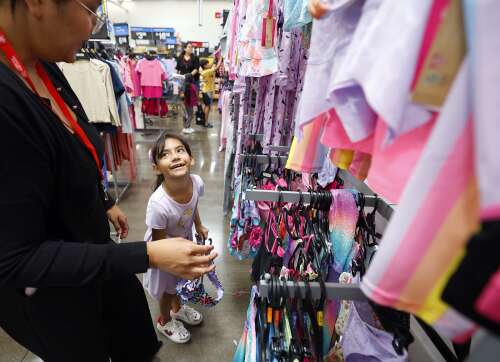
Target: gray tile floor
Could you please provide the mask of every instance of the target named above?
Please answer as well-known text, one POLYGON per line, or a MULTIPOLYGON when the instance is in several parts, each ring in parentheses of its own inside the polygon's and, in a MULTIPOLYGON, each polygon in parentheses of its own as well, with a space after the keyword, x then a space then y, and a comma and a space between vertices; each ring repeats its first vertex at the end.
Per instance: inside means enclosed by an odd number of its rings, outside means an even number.
MULTIPOLYGON (((226 245, 229 221, 222 213, 224 153, 218 153, 219 116, 213 112, 211 118, 215 126, 212 130, 193 126, 197 130, 194 134, 187 136, 193 150, 196 164, 192 172, 198 174, 205 180, 205 197, 200 200, 199 210, 203 222, 210 230, 210 234, 220 255, 216 263, 218 274, 225 289, 225 295, 223 301, 213 309, 198 309, 204 314, 205 320, 202 326, 191 328, 192 341, 185 345, 177 345, 160 336, 164 344, 155 361, 177 361, 181 362, 208 361, 231 361, 236 342, 240 338, 246 313, 250 289, 249 272, 250 266, 249 262, 241 262, 228 255, 226 245)), ((146 205, 152 190, 154 176, 147 158, 148 140, 154 139, 154 134, 144 137, 137 135, 136 153, 138 160, 138 179, 123 197, 120 206, 127 214, 131 230, 128 241, 143 240, 145 229, 144 221, 146 205)), ((0 329, 0 362, 33 362, 41 360, 16 343, 0 329)), ((157 125, 166 127, 170 131, 179 132, 181 128, 181 119, 169 119, 157 125)), ((153 319, 155 321, 159 313, 157 303, 148 296, 149 304, 153 319)), ((126 176, 126 166, 122 171, 126 176)))

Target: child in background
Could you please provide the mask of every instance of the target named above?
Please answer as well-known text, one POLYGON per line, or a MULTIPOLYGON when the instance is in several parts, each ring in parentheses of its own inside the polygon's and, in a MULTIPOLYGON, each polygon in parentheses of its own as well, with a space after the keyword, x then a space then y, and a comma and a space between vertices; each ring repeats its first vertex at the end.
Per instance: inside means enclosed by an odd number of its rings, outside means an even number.
POLYGON ((217 69, 221 66, 220 59, 218 64, 210 65, 209 61, 203 58, 200 62, 202 82, 202 97, 204 106, 205 122, 205 127, 209 128, 213 128, 213 125, 209 123, 209 116, 215 90, 215 77, 217 69))
POLYGON ((193 76, 190 74, 185 74, 184 95, 184 106, 185 110, 184 115, 184 127, 181 133, 190 134, 195 131, 191 126, 192 121, 194 117, 194 109, 198 104, 198 92, 194 80, 193 76))
MULTIPOLYGON (((197 234, 207 240, 209 231, 202 224, 197 207, 199 197, 203 196, 204 190, 204 183, 199 176, 189 174, 194 162, 189 144, 181 137, 174 134, 165 133, 156 142, 150 152, 150 159, 157 176, 156 189, 150 198, 147 208, 146 218, 147 230, 145 237, 145 241, 151 241, 174 237, 181 237, 193 241, 193 234, 192 229, 194 223, 197 234)), ((175 343, 187 343, 192 335, 185 329, 184 323, 191 326, 198 325, 202 322, 203 317, 198 311, 186 305, 182 305, 176 291, 176 286, 179 278, 157 269, 149 269, 143 280, 144 286, 151 296, 159 301, 161 314, 157 322, 157 327, 160 332, 175 343)))

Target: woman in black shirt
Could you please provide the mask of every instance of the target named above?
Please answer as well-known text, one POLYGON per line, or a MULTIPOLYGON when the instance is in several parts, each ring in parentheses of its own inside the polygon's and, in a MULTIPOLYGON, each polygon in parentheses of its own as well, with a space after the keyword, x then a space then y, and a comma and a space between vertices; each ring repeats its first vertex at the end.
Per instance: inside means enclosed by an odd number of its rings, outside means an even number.
POLYGON ((193 47, 191 43, 187 43, 184 48, 178 60, 176 69, 178 70, 179 74, 184 75, 190 73, 197 84, 199 90, 200 73, 199 72, 200 65, 199 58, 193 54, 193 47))
POLYGON ((197 277, 213 269, 211 262, 216 256, 210 247, 200 247, 184 239, 172 239, 149 243, 139 242, 116 244, 111 242, 108 217, 125 236, 127 227, 123 213, 108 200, 100 182, 99 160, 103 157, 104 148, 94 127, 90 124, 80 103, 58 67, 53 63, 58 61, 73 62, 76 51, 89 36, 99 20, 95 13, 102 0, 0 0, 0 155, 0 172, 2 183, 0 189, 0 326, 21 344, 46 361, 150 361, 160 346, 156 336, 142 287, 135 274, 145 272, 151 265, 184 278, 197 277))

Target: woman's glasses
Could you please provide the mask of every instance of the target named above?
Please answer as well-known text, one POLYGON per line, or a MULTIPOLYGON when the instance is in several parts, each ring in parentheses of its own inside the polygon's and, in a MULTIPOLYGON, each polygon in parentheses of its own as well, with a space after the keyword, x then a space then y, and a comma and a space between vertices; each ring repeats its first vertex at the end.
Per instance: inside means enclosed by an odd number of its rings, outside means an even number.
POLYGON ((96 18, 96 23, 93 29, 92 30, 92 35, 99 33, 102 28, 106 23, 106 19, 99 15, 97 13, 93 11, 86 5, 79 0, 75 0, 76 2, 92 15, 96 18))

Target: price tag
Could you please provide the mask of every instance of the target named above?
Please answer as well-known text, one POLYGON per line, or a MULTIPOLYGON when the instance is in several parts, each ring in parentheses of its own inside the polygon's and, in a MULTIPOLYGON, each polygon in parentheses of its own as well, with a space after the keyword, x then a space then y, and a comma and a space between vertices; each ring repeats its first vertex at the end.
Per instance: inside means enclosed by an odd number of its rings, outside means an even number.
POLYGON ((462 10, 460 0, 451 0, 449 6, 443 10, 441 16, 442 20, 429 51, 425 58, 423 66, 411 95, 411 100, 416 103, 421 104, 433 110, 439 110, 445 101, 449 91, 466 53, 466 45, 462 10))
POLYGON ((262 45, 265 48, 272 48, 274 47, 274 43, 276 24, 276 18, 275 18, 271 16, 268 16, 263 19, 262 42, 261 46, 262 45))

